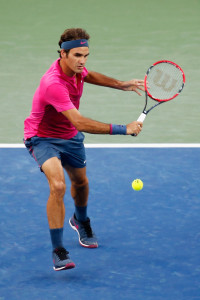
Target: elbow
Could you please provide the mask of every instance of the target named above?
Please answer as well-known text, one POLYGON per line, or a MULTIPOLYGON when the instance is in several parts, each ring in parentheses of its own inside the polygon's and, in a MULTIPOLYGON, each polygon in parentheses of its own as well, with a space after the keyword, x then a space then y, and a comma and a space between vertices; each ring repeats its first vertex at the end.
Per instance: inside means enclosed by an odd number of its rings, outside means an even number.
POLYGON ((83 117, 75 107, 74 109, 68 110, 63 112, 63 114, 71 123, 78 131, 84 131, 85 129, 87 118, 83 117))
POLYGON ((84 122, 80 119, 78 121, 77 119, 74 123, 73 121, 73 124, 78 131, 84 131, 85 130, 85 126, 84 122))
POLYGON ((82 124, 78 123, 74 125, 77 130, 80 131, 84 131, 84 126, 82 124))

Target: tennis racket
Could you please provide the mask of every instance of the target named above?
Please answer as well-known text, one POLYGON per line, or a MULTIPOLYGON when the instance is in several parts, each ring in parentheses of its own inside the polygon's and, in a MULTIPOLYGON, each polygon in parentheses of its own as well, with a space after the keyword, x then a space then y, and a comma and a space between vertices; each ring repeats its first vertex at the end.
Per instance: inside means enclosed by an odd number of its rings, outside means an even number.
MULTIPOLYGON (((144 79, 145 95, 145 105, 143 111, 137 120, 143 123, 147 115, 151 110, 161 104, 171 100, 175 98, 180 94, 184 87, 185 81, 185 75, 182 69, 175 63, 167 60, 163 60, 155 63, 149 68, 146 74, 144 79), (149 108, 147 110, 148 97, 157 102, 154 104, 149 108)), ((135 136, 135 134, 132 135, 135 136)))

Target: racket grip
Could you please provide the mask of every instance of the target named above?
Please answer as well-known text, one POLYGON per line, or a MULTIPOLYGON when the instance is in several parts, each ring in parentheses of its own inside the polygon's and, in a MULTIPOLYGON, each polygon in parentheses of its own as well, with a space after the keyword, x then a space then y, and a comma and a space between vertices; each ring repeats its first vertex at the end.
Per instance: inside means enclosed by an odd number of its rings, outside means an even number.
MULTIPOLYGON (((145 120, 146 116, 146 114, 145 113, 141 113, 141 114, 137 120, 137 121, 142 122, 145 120)), ((136 134, 132 134, 132 136, 136 136, 136 134)))
POLYGON ((137 121, 142 122, 145 120, 146 116, 146 114, 144 113, 142 113, 137 120, 137 121))

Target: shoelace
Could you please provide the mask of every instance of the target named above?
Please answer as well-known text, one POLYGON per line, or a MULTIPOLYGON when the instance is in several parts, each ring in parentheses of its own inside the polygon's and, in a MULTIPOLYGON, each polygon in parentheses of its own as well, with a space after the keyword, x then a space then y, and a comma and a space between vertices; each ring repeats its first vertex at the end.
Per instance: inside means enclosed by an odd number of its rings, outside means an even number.
POLYGON ((82 223, 82 224, 84 228, 87 235, 87 237, 93 237, 93 233, 90 225, 90 220, 83 222, 82 223))
POLYGON ((60 260, 64 260, 67 259, 67 256, 69 253, 66 249, 61 247, 62 248, 55 249, 54 251, 58 256, 60 260))

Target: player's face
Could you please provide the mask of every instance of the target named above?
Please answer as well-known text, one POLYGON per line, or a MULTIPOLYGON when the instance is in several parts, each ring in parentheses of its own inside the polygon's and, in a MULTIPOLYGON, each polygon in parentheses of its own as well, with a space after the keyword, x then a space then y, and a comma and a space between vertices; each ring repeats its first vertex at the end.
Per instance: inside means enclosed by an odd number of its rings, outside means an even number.
POLYGON ((64 68, 63 70, 68 76, 72 76, 76 73, 81 73, 83 70, 85 66, 89 53, 89 48, 87 47, 81 47, 77 48, 74 48, 69 51, 68 55, 63 51, 61 50, 62 63, 64 68))

